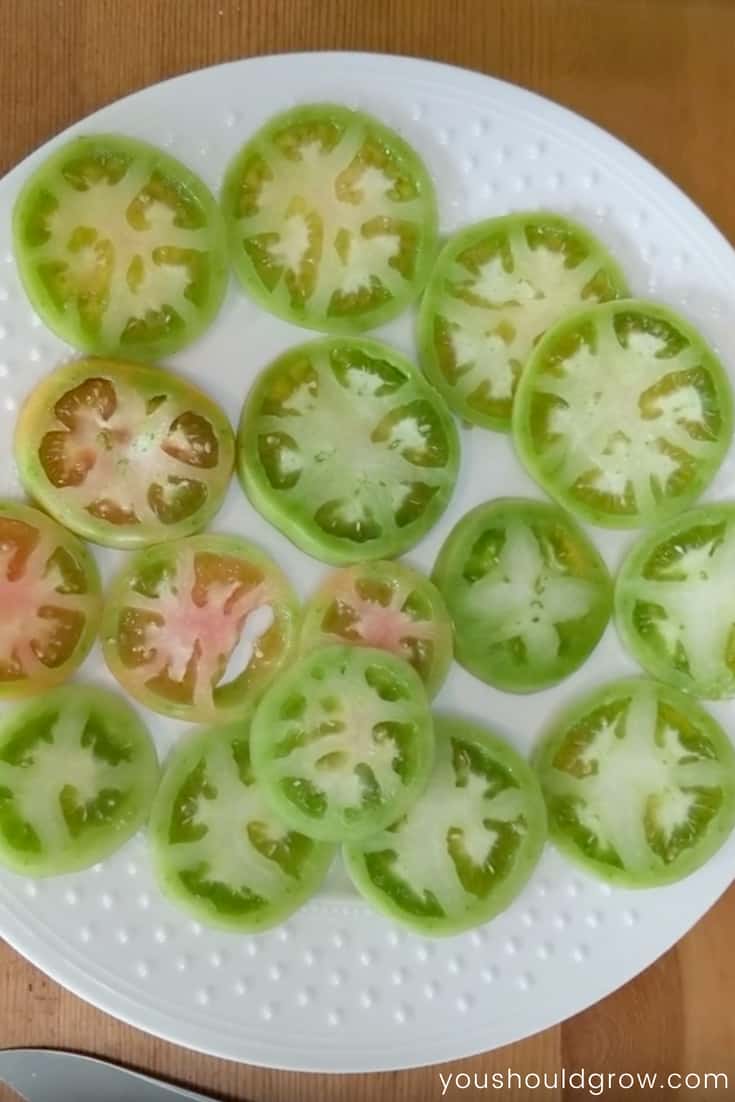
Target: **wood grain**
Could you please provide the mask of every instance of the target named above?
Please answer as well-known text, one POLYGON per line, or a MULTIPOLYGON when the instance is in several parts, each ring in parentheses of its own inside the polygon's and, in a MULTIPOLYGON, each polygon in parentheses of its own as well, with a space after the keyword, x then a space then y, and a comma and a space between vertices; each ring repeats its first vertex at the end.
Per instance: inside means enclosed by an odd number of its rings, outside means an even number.
MULTIPOLYGON (((102 105, 160 79, 217 62, 261 53, 309 49, 363 49, 424 56, 470 67, 522 84, 574 109, 612 131, 658 165, 700 204, 731 240, 735 240, 735 65, 735 3, 728 0, 377 0, 0 0, 0 173, 51 135, 102 105)), ((97 1054, 208 1091, 219 1098, 271 1102, 323 1102, 327 1100, 418 1102, 441 1097, 439 1070, 485 1074, 508 1069, 552 1075, 562 1067, 634 1072, 726 1071, 735 1085, 735 964, 731 931, 735 929, 735 892, 731 890, 687 938, 643 975, 591 1010, 522 1044, 442 1068, 367 1076, 331 1077, 272 1072, 214 1060, 163 1043, 107 1018, 57 987, 6 947, 0 948, 0 1047, 23 1045, 56 1046, 97 1054)), ((502 1093, 504 1099, 544 1098, 565 1101, 583 1096, 577 1089, 528 1091, 516 1087, 502 1093)), ((446 1098, 477 1097, 480 1092, 449 1090, 446 1098)), ((640 1097, 632 1091, 609 1091, 605 1098, 640 1097)))

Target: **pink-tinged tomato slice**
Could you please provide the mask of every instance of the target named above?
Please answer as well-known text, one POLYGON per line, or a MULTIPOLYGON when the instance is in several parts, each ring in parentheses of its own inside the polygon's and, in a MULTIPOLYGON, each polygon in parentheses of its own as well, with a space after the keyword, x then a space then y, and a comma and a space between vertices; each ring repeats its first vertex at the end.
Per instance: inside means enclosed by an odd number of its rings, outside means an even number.
POLYGON ((111 585, 103 615, 102 638, 105 657, 113 674, 134 697, 155 711, 196 722, 244 715, 289 657, 297 632, 298 606, 291 586, 278 567, 260 550, 239 537, 204 535, 160 545, 135 555, 111 585))
POLYGON ((0 503, 0 697, 32 696, 66 680, 86 656, 95 638, 101 604, 100 582, 94 559, 80 541, 38 510, 20 503, 4 501, 0 503))
POLYGON ((202 528, 219 509, 231 477, 234 455, 233 431, 223 411, 201 391, 167 371, 138 364, 86 358, 66 365, 49 375, 32 391, 21 412, 15 434, 15 454, 20 476, 29 494, 65 526, 93 542, 128 549, 190 535, 202 528))
POLYGON ((387 650, 407 660, 417 671, 431 695, 435 694, 446 677, 452 657, 453 640, 451 620, 442 596, 430 580, 417 571, 400 562, 378 561, 361 564, 335 571, 328 576, 306 606, 301 637, 303 651, 330 644, 345 643, 387 650))

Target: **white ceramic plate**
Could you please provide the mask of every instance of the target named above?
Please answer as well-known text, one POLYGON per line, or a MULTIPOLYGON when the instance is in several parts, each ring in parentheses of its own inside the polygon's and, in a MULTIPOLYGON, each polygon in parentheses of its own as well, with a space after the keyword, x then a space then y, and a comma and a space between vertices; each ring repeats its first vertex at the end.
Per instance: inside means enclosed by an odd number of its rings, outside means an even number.
MULTIPOLYGON (((637 974, 686 932, 728 886, 734 874, 735 838, 703 869, 678 886, 633 895, 585 878, 549 848, 529 886, 513 907, 487 927, 449 940, 429 941, 403 932, 362 905, 337 868, 322 896, 278 930, 251 938, 214 932, 188 920, 161 898, 151 877, 144 841, 139 836, 112 860, 84 874, 37 882, 0 874, 0 931, 21 953, 78 995, 132 1024, 181 1044, 232 1059, 284 1068, 334 1071, 393 1069, 459 1058, 525 1037, 579 1011, 637 974)), ((714 227, 677 189, 637 155, 590 124, 547 101, 481 75, 422 61, 362 54, 304 54, 248 60, 188 75, 139 93, 107 108, 62 134, 117 130, 164 146, 192 166, 217 190, 228 157, 270 114, 303 101, 335 100, 368 109, 396 128, 423 154, 437 182, 443 230, 509 210, 547 207, 586 221, 620 260, 635 293, 665 301, 694 319, 728 363, 735 365, 735 332, 727 303, 735 302, 735 254, 714 227)), ((0 183, 0 494, 19 494, 9 447, 18 404, 39 378, 71 353, 33 316, 18 282, 11 253, 10 214, 16 191, 29 170, 58 143, 56 138, 0 183)), ((309 335, 255 308, 233 285, 221 317, 205 338, 170 362, 212 392, 236 421, 245 392, 261 367, 274 355, 309 335)), ((631 670, 610 627, 593 657, 578 673, 553 690, 526 697, 502 695, 455 668, 439 702, 491 723, 525 753, 550 711, 588 687, 631 670)), ((496 494, 539 494, 515 461, 509 439, 477 429, 463 434, 463 467, 453 507, 409 559, 428 569, 452 524, 471 506, 496 494)), ((305 595, 324 570, 258 517, 235 484, 214 527, 252 536, 273 554, 305 595)), ((613 569, 633 535, 595 530, 594 536, 613 569)), ((407 352, 414 351, 408 315, 378 333, 407 352)), ((148 713, 162 755, 184 727, 148 713)), ((735 468, 730 455, 708 497, 721 498, 731 493, 735 468)), ((81 675, 110 683, 97 651, 81 675)), ((735 724, 735 706, 722 704, 711 709, 726 726, 735 724)), ((115 566, 119 553, 99 554, 105 574, 115 566)))

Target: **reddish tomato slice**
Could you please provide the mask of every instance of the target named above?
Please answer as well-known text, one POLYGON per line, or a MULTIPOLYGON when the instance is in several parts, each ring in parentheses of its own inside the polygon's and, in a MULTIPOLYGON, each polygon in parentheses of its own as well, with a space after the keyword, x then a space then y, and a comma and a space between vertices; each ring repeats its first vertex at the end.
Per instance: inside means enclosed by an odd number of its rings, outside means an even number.
POLYGON ((0 502, 0 696, 27 696, 64 681, 87 655, 95 635, 101 603, 99 578, 94 560, 80 542, 39 511, 18 503, 0 502))
POLYGON ((285 662, 293 644, 297 614, 296 600, 287 579, 260 550, 235 537, 206 535, 161 545, 135 556, 111 586, 103 619, 103 647, 110 670, 130 693, 153 710, 194 721, 242 715, 285 662))

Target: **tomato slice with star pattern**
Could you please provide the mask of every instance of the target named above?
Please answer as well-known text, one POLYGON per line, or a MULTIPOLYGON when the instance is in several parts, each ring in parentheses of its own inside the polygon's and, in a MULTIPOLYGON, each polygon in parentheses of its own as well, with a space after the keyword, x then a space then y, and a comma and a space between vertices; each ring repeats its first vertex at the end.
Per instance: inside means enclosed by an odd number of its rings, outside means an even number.
POLYGON ((131 138, 113 134, 79 137, 65 144, 39 164, 21 190, 14 209, 14 248, 20 274, 30 301, 49 328, 74 347, 101 355, 129 355, 150 360, 172 353, 195 340, 215 317, 225 294, 228 270, 226 241, 222 217, 213 196, 200 178, 178 161, 153 146, 131 138))
POLYGON ((331 103, 301 106, 272 118, 242 147, 227 171, 221 199, 230 235, 234 268, 246 291, 264 308, 294 324, 333 333, 354 333, 383 324, 402 311, 417 296, 426 282, 436 249, 437 215, 433 184, 417 153, 396 133, 364 113, 331 103))
POLYGON ((28 397, 20 413, 15 432, 15 455, 19 473, 27 492, 65 526, 93 542, 126 549, 189 535, 205 526, 220 507, 230 479, 234 460, 234 435, 225 413, 199 389, 169 372, 140 364, 98 359, 84 359, 65 365, 43 379, 28 397))
POLYGON ((81 542, 40 511, 20 503, 2 501, 0 507, 0 697, 21 697, 43 692, 67 679, 86 657, 96 636, 102 602, 99 576, 94 559, 81 542))
POLYGON ((295 595, 281 570, 258 548, 236 537, 209 534, 158 545, 134 555, 113 582, 108 592, 102 622, 102 649, 111 672, 131 695, 153 710, 185 720, 199 722, 242 716, 252 707, 262 691, 286 663, 296 639, 298 611, 295 595))

